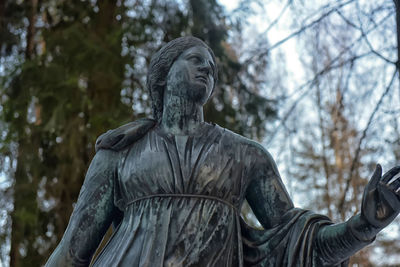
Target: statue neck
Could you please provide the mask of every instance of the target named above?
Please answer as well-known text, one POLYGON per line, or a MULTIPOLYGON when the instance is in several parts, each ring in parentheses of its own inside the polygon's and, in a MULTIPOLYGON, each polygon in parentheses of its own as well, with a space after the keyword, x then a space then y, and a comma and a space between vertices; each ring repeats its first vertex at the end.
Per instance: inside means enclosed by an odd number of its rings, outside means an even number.
POLYGON ((203 109, 202 105, 197 104, 184 98, 170 95, 170 96, 164 98, 163 113, 161 122, 161 126, 163 130, 169 133, 176 135, 188 135, 195 134, 199 127, 204 122, 203 109))

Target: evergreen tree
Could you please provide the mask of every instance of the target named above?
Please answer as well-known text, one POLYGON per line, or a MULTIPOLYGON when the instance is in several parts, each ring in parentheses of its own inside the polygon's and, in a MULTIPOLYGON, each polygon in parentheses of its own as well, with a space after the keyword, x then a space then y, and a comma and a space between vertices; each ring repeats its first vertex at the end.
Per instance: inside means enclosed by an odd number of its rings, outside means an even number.
MULTIPOLYGON (((87 167, 94 153, 94 142, 102 132, 143 116, 150 116, 149 99, 145 86, 146 68, 152 54, 166 42, 182 35, 194 35, 206 41, 216 53, 220 70, 220 79, 215 99, 207 106, 207 119, 244 134, 261 137, 263 130, 262 121, 273 113, 270 103, 256 94, 256 82, 244 84, 240 78, 241 66, 227 40, 230 25, 223 10, 215 0, 189 1, 119 1, 115 0, 93 1, 30 0, 21 2, 3 1, 0 5, 0 14, 7 14, 0 23, 1 51, 1 63, 5 66, 1 71, 1 101, 3 130, 1 152, 3 170, 9 162, 9 169, 12 182, 12 199, 5 199, 6 203, 13 203, 13 208, 6 222, 12 222, 10 259, 10 266, 39 266, 44 263, 61 238, 78 195, 87 167), (232 103, 232 95, 238 96, 237 103, 232 103)), ((7 242, 2 242, 3 248, 7 246, 7 242)))

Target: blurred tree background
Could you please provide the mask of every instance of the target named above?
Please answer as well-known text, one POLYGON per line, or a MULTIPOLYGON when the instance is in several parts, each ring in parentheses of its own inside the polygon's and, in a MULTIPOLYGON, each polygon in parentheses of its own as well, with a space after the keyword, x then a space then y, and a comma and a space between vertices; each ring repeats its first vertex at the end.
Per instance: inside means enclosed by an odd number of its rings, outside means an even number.
MULTIPOLYGON (((273 152, 288 187, 298 205, 328 215, 335 221, 343 221, 359 211, 362 190, 372 173, 376 161, 386 168, 400 162, 400 98, 398 53, 399 1, 294 1, 240 0, 235 9, 227 11, 218 0, 84 0, 78 1, 56 0, 0 0, 0 261, 5 266, 42 266, 62 237, 94 151, 94 142, 101 133, 138 118, 151 115, 148 91, 145 87, 145 79, 151 55, 167 42, 179 36, 193 35, 202 39, 213 49, 218 61, 219 79, 214 96, 205 109, 206 119, 261 142, 273 152), (300 52, 299 66, 289 66, 294 55, 286 52, 293 41, 300 52), (254 30, 254 17, 264 20, 266 27, 254 30), (271 35, 275 30, 286 35, 276 41, 271 35), (294 81, 290 78, 301 72, 301 77, 294 81)), ((352 258, 353 266, 393 265, 400 264, 396 257, 400 252, 399 221, 378 237, 377 242, 352 258), (387 262, 377 260, 374 255, 386 256, 387 262)), ((245 207, 244 214, 248 220, 256 223, 249 209, 245 207)))
POLYGON ((10 262, 10 266, 42 266, 61 238, 78 195, 84 176, 94 152, 94 142, 99 135, 109 129, 150 114, 149 96, 145 86, 146 68, 152 54, 168 41, 183 35, 194 35, 206 41, 217 55, 220 73, 218 89, 213 100, 206 108, 207 119, 244 134, 261 138, 264 132, 263 122, 274 114, 274 103, 256 93, 257 81, 250 74, 246 76, 246 83, 242 81, 241 66, 232 47, 227 40, 229 31, 240 31, 240 21, 229 21, 220 5, 215 1, 200 0, 182 1, 66 1, 40 0, 18 1, 1 1, 0 11, 1 23, 0 33, 1 45, 1 165, 5 179, 2 192, 2 262, 10 262), (260 125, 255 128, 248 125, 260 125))

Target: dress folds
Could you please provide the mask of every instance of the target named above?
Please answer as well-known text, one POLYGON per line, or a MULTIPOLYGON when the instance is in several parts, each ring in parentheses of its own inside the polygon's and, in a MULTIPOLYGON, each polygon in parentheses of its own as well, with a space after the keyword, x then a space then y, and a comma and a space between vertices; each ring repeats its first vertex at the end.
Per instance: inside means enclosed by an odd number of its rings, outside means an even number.
MULTIPOLYGON (((185 266, 219 267, 268 266, 321 266, 314 250, 313 243, 319 226, 331 223, 328 218, 308 211, 294 208, 285 213, 280 220, 279 224, 270 229, 262 230, 252 229, 241 220, 239 211, 246 196, 246 190, 252 179, 260 179, 253 176, 256 162, 260 163, 260 156, 265 158, 266 173, 277 172, 276 167, 271 161, 271 156, 255 142, 213 124, 204 124, 202 128, 195 136, 180 136, 167 134, 152 121, 143 120, 110 132, 100 138, 96 145, 98 149, 109 149, 118 151, 113 182, 114 204, 122 215, 117 227, 108 243, 94 262, 93 266, 185 266)), ((271 195, 271 203, 280 196, 271 195)), ((279 190, 272 189, 273 194, 279 194, 279 190)), ((280 185, 280 181, 270 183, 280 185)), ((276 179, 265 177, 262 179, 276 179)))

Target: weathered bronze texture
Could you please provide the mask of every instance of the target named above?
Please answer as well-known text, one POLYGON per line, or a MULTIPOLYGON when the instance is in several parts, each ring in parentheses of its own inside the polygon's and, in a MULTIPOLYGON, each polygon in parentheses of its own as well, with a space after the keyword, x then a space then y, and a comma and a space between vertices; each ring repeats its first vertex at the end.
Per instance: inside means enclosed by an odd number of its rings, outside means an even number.
POLYGON ((327 218, 309 211, 295 208, 282 182, 274 160, 268 152, 259 144, 214 124, 205 123, 203 119, 203 107, 213 91, 217 77, 216 61, 212 52, 205 43, 194 37, 186 37, 173 40, 154 55, 149 68, 148 85, 153 103, 154 119, 142 119, 103 134, 96 143, 96 154, 89 168, 76 205, 62 240, 45 266, 87 266, 106 231, 112 223, 116 227, 110 240, 94 262, 93 266, 217 266, 346 266, 348 257, 373 241, 377 233, 389 224, 400 211, 399 178, 392 180, 400 171, 400 167, 394 168, 382 176, 382 171, 379 165, 365 190, 361 212, 344 223, 334 224, 327 218), (249 227, 240 217, 240 209, 245 198, 265 230, 259 230, 249 227))

